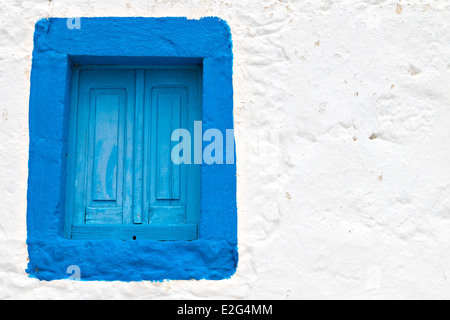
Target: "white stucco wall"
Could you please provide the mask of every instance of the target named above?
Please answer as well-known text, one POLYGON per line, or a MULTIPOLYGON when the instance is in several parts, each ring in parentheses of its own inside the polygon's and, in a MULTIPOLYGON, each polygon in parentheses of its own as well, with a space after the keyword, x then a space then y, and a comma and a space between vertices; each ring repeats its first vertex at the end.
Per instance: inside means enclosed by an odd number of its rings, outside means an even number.
POLYGON ((137 0, 0 0, 0 298, 94 298, 188 298, 259 299, 450 298, 450 191, 450 3, 445 0, 258 0, 221 1, 203 0, 137 0), (40 17, 100 16, 186 16, 190 18, 218 16, 228 21, 233 35, 236 145, 238 162, 239 265, 235 277, 224 281, 174 281, 161 283, 79 282, 65 281, 43 282, 27 277, 26 223, 28 163, 28 105, 34 24, 40 17))

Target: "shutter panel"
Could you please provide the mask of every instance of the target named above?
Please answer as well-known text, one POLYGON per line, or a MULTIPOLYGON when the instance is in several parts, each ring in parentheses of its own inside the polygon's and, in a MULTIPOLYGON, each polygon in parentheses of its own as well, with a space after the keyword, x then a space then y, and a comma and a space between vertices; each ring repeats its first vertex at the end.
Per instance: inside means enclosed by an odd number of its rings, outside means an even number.
POLYGON ((170 141, 173 131, 185 127, 186 117, 187 94, 185 88, 154 88, 152 91, 152 102, 151 107, 155 118, 154 127, 152 131, 154 136, 152 149, 155 154, 156 164, 155 195, 150 208, 150 223, 157 224, 182 224, 186 223, 186 217, 185 194, 186 184, 184 176, 186 171, 185 165, 178 165, 173 162, 171 158, 172 150, 179 143, 175 141, 170 141))
POLYGON ((97 223, 123 224, 123 186, 124 164, 123 158, 125 134, 124 136, 125 120, 125 90, 119 89, 92 89, 90 93, 89 114, 89 140, 87 154, 88 161, 87 182, 87 193, 86 224, 97 223))

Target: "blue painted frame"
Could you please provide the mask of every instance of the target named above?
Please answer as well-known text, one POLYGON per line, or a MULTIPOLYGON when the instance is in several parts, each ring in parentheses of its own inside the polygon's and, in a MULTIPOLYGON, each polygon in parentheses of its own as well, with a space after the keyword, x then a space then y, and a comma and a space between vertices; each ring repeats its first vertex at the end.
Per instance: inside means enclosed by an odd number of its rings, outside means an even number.
POLYGON ((69 118, 71 101, 72 71, 76 64, 136 65, 203 65, 203 131, 213 128, 223 131, 233 128, 232 44, 230 29, 226 22, 218 18, 205 18, 198 20, 189 20, 185 18, 81 18, 81 29, 71 29, 67 27, 67 18, 53 18, 38 21, 35 28, 30 98, 29 125, 30 141, 27 221, 29 262, 27 270, 28 276, 43 280, 69 279, 68 267, 75 265, 81 269, 81 280, 121 281, 205 279, 216 280, 229 278, 235 273, 238 261, 237 238, 236 170, 235 164, 221 165, 202 165, 201 180, 201 213, 198 240, 173 242, 100 240, 90 241, 69 240, 64 237, 66 178, 69 118))

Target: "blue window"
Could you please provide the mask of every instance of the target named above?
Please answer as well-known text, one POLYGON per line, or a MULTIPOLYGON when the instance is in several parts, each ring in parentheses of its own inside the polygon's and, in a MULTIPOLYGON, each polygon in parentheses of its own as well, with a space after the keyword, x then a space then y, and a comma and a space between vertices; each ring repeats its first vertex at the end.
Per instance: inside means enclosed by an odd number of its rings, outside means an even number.
MULTIPOLYGON (((221 132, 227 140, 234 138, 227 130, 233 129, 232 41, 230 29, 226 22, 217 18, 190 20, 183 18, 112 18, 82 18, 74 25, 71 19, 55 18, 39 20, 35 28, 29 109, 29 132, 30 138, 27 207, 27 241, 29 260, 27 271, 30 277, 48 281, 71 278, 71 270, 77 270, 77 278, 83 281, 153 281, 202 279, 217 280, 229 278, 235 273, 238 261, 237 240, 236 167, 235 162, 222 163, 207 161, 197 164, 178 164, 170 159, 170 153, 184 137, 174 141, 170 137, 176 128, 185 129, 204 142, 204 151, 213 143, 210 132, 221 132), (194 123, 201 123, 200 130, 194 123)), ((234 149, 225 145, 214 155, 223 154, 225 159, 235 159, 234 149)))
POLYGON ((69 140, 66 207, 68 221, 65 228, 67 237, 76 240, 103 239, 134 240, 198 240, 198 226, 200 210, 200 180, 201 166, 196 164, 176 164, 172 159, 172 152, 179 143, 171 138, 173 132, 181 128, 194 133, 194 122, 202 120, 201 107, 201 68, 197 66, 175 67, 129 67, 82 66, 75 69, 69 140))

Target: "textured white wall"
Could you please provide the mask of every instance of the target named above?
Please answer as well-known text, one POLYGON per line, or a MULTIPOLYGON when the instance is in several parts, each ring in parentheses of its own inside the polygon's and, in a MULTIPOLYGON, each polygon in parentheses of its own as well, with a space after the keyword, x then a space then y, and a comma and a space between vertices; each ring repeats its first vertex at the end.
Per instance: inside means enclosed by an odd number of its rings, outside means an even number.
POLYGON ((450 3, 445 0, 279 0, 222 0, 158 0, 152 1, 110 0, 0 0, 0 298, 233 298, 279 299, 386 298, 450 298, 450 292, 450 188, 450 3), (26 229, 28 150, 28 106, 33 30, 37 18, 48 17, 100 16, 187 16, 191 18, 218 16, 229 22, 233 36, 235 61, 234 72, 236 141, 238 162, 239 264, 237 273, 232 279, 224 281, 176 281, 160 283, 44 282, 27 278, 24 270, 27 264, 26 229))

